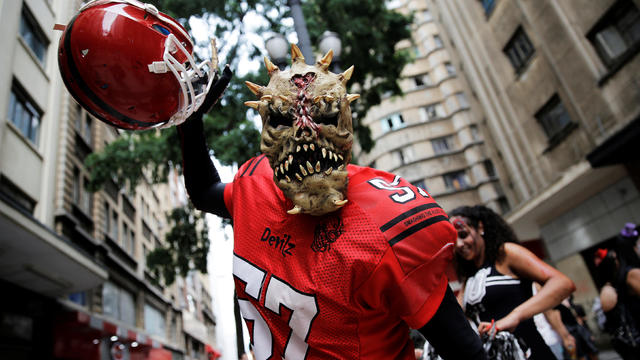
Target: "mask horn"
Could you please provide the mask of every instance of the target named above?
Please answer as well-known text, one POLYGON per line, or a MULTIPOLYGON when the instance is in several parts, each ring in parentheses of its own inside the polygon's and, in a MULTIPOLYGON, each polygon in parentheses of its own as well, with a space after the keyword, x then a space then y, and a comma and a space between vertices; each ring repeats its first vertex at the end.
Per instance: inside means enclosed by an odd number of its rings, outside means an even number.
POLYGON ((279 68, 275 65, 274 65, 265 55, 264 60, 269 76, 271 76, 273 72, 279 71, 279 68))
POLYGON ((256 84, 249 81, 245 81, 246 86, 250 89, 253 94, 259 96, 257 97, 261 97, 264 91, 264 87, 256 84))
POLYGON ((327 71, 331 63, 333 56, 333 50, 331 49, 318 61, 317 65, 325 71, 327 71))
POLYGON ((292 64, 295 62, 303 62, 304 64, 305 59, 300 49, 294 44, 291 45, 292 60, 292 64))
POLYGON ((354 70, 354 66, 353 65, 350 67, 342 73, 339 76, 343 83, 346 83, 350 79, 352 75, 354 70))

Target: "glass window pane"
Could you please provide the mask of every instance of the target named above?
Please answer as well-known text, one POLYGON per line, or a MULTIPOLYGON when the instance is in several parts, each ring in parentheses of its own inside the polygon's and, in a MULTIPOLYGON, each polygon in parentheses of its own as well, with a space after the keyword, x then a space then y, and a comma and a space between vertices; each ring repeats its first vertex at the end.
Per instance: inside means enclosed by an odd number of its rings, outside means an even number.
POLYGON ((103 314, 115 318, 119 318, 119 310, 118 306, 119 302, 118 290, 116 286, 109 282, 103 283, 102 292, 102 302, 103 314))
POLYGON ((165 338, 165 323, 164 318, 162 314, 159 310, 148 304, 145 304, 144 309, 144 327, 147 332, 153 335, 156 335, 162 338, 165 338))
POLYGON ((120 304, 120 315, 119 319, 125 323, 131 325, 135 326, 136 321, 135 320, 135 305, 134 296, 129 292, 123 289, 119 289, 120 291, 120 298, 119 296, 120 304))

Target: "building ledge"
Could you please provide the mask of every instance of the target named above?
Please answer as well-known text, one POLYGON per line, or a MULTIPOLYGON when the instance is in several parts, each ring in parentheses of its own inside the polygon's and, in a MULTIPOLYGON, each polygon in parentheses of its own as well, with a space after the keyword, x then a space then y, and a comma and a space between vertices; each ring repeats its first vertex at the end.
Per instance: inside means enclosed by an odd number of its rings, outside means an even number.
POLYGON ((64 238, 23 210, 11 206, 10 202, 6 202, 4 197, 0 196, 0 260, 2 264, 0 271, 0 278, 41 294, 54 297, 61 296, 90 289, 104 282, 107 278, 107 272, 90 257, 64 238))

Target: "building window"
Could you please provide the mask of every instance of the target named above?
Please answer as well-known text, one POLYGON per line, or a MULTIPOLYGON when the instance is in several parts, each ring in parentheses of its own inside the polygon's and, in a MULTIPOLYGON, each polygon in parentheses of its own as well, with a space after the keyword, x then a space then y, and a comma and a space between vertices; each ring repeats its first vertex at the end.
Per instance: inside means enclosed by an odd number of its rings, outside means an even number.
POLYGON ((121 321, 129 325, 136 326, 135 322, 136 316, 134 296, 132 293, 119 287, 112 283, 107 281, 102 288, 102 304, 103 314, 105 315, 121 321))
POLYGON ((11 90, 8 116, 13 124, 19 129, 22 134, 33 143, 37 145, 38 143, 41 113, 34 104, 28 97, 25 92, 21 90, 18 86, 14 85, 11 90))
POLYGON ((118 226, 118 215, 116 211, 112 209, 111 214, 111 225, 110 232, 109 234, 112 239, 117 242, 118 240, 118 235, 119 231, 118 226))
POLYGON ((152 335, 158 336, 164 339, 166 336, 165 326, 165 322, 164 317, 162 312, 156 308, 148 304, 144 304, 144 327, 145 331, 152 335))
POLYGON ((445 62, 444 65, 448 75, 451 76, 455 76, 456 74, 456 70, 454 66, 449 62, 445 62))
POLYGON ((620 0, 613 5, 597 23, 587 36, 593 45, 607 67, 611 69, 618 66, 628 59, 640 49, 640 12, 632 0, 620 0))
POLYGON ((441 37, 438 35, 434 35, 433 38, 436 50, 437 49, 442 48, 444 46, 441 37))
POLYGON ((496 177, 496 173, 495 168, 491 160, 487 159, 488 160, 484 160, 483 163, 486 173, 489 178, 493 178, 496 177))
POLYGON ((511 205, 509 205, 509 200, 505 197, 503 196, 498 198, 498 205, 500 208, 500 212, 502 212, 502 214, 505 214, 511 211, 511 205))
POLYGON ((429 73, 423 73, 425 74, 418 75, 413 77, 414 82, 416 87, 428 86, 431 85, 431 79, 429 73))
POLYGON ((455 95, 458 102, 458 104, 460 107, 461 108, 469 108, 469 103, 464 93, 458 93, 455 95))
POLYGON ((518 27, 518 28, 505 47, 503 51, 509 59, 516 72, 519 73, 523 70, 534 53, 535 50, 528 37, 522 28, 523 27, 518 27))
POLYGON ((473 123, 470 127, 471 136, 474 141, 480 141, 481 139, 481 137, 478 126, 474 124, 473 123))
POLYGON ((405 123, 403 118, 401 114, 397 113, 395 113, 381 120, 383 132, 386 132, 399 129, 405 126, 405 123))
POLYGON ((87 145, 92 145, 92 120, 87 114, 83 112, 80 106, 78 104, 77 108, 78 108, 75 127, 77 132, 87 145))
POLYGON ((426 9, 421 13, 422 21, 427 22, 433 20, 433 18, 431 12, 427 9, 426 9))
POLYGON ((38 60, 44 66, 46 57, 46 53, 49 42, 33 16, 26 7, 23 7, 20 23, 20 34, 22 38, 38 60))
POLYGON ((86 306, 87 304, 87 300, 86 293, 84 292, 77 292, 75 293, 69 294, 68 299, 72 302, 82 306, 86 306))
POLYGON ((402 165, 412 162, 415 158, 415 154, 412 147, 409 145, 400 150, 396 151, 397 157, 402 165))
POLYGON ((551 144, 558 141, 567 134, 573 123, 558 95, 555 95, 534 115, 542 127, 551 144))
POLYGON ((126 249, 127 253, 133 257, 135 257, 135 234, 133 230, 130 230, 128 237, 126 246, 125 251, 126 249))
POLYGON ((495 0, 480 0, 486 16, 489 16, 492 12, 495 6, 495 0))
POLYGON ((412 186, 413 185, 416 187, 424 190, 427 191, 427 188, 424 180, 420 180, 418 181, 412 182, 412 186))
POLYGON ((466 173, 463 171, 458 171, 450 173, 443 175, 445 186, 447 190, 463 190, 469 188, 469 182, 466 173))
POLYGON ((454 148, 453 137, 451 136, 447 136, 439 138, 433 139, 432 138, 431 143, 435 154, 441 154, 449 152, 454 148))
POLYGON ((400 150, 398 150, 393 153, 395 153, 395 157, 397 158, 399 163, 402 165, 406 164, 405 163, 405 160, 403 152, 400 150))
POLYGON ((93 194, 88 190, 87 185, 89 182, 88 178, 84 177, 83 178, 83 182, 81 185, 81 199, 80 206, 83 211, 87 214, 92 214, 93 198, 93 194))
POLYGON ((81 176, 80 171, 76 166, 73 170, 72 185, 72 197, 73 203, 79 207, 85 214, 90 215, 92 214, 93 194, 86 188, 86 184, 88 184, 88 178, 81 176))
POLYGON ((109 204, 105 201, 103 206, 104 212, 104 234, 109 235, 111 232, 111 226, 112 228, 111 221, 111 215, 110 208, 109 204))
POLYGON ((443 104, 437 103, 436 104, 432 104, 421 108, 420 114, 423 121, 429 121, 440 118, 445 116, 444 109, 442 105, 443 104))

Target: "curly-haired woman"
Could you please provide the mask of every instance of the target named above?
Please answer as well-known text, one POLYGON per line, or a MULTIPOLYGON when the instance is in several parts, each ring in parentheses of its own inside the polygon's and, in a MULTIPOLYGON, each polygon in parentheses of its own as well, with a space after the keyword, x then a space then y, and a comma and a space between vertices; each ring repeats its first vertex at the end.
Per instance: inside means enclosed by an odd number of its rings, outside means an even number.
POLYGON ((450 219, 457 231, 456 255, 458 275, 464 286, 462 303, 468 316, 478 324, 478 329, 481 335, 490 331, 493 327, 499 331, 509 331, 525 342, 531 353, 530 359, 551 359, 555 357, 537 330, 532 317, 554 307, 575 290, 575 286, 569 278, 551 266, 542 261, 534 254, 519 244, 512 228, 497 214, 489 208, 480 205, 459 207, 449 213, 450 219), (536 294, 532 295, 532 281, 543 285, 536 294))

